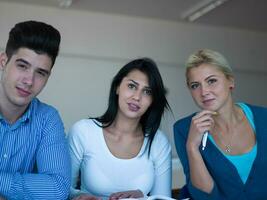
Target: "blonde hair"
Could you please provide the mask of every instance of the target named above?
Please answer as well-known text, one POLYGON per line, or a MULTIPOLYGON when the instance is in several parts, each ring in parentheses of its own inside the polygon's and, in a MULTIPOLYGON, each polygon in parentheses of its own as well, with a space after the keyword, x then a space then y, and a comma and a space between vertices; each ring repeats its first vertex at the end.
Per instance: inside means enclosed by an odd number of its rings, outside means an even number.
POLYGON ((191 69, 199 66, 202 64, 208 64, 212 65, 222 72, 226 77, 228 79, 233 77, 233 72, 228 62, 225 57, 221 54, 215 51, 208 49, 201 49, 191 55, 189 57, 186 63, 186 79, 188 84, 188 74, 190 70, 191 69))

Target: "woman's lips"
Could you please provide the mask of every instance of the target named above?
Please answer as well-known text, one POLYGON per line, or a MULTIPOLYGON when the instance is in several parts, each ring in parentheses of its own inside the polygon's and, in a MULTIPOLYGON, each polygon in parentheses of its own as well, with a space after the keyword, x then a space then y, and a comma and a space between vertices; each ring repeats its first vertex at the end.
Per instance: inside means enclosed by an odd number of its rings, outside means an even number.
POLYGON ((141 108, 137 105, 132 103, 128 103, 128 107, 130 111, 136 112, 141 108))
POLYGON ((212 104, 215 99, 206 99, 208 100, 204 100, 201 102, 205 105, 209 105, 212 104))

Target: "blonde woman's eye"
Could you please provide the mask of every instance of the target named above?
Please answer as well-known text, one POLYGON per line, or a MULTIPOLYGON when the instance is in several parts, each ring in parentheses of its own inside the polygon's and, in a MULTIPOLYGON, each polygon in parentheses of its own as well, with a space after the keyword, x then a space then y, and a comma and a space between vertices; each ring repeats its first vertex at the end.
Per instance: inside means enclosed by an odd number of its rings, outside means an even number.
POLYGON ((192 84, 190 85, 190 89, 194 90, 195 89, 199 87, 199 84, 197 83, 192 84))
POLYGON ((217 79, 209 79, 208 82, 209 85, 214 83, 217 82, 217 79))

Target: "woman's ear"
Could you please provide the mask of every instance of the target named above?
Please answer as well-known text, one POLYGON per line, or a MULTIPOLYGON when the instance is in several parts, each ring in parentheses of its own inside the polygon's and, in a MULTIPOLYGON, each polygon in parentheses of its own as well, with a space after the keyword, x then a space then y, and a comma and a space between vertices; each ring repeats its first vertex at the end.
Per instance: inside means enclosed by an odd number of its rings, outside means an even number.
POLYGON ((116 93, 118 96, 119 92, 119 85, 116 89, 116 93))
POLYGON ((229 80, 230 81, 229 88, 231 91, 235 88, 235 82, 233 77, 230 77, 229 80))

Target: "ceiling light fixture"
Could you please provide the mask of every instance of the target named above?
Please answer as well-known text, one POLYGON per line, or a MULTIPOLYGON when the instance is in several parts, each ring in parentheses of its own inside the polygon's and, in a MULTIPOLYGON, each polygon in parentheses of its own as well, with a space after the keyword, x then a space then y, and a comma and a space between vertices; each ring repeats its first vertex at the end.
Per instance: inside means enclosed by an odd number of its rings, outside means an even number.
POLYGON ((229 0, 206 0, 201 2, 183 14, 182 14, 181 18, 186 20, 192 22, 196 20, 202 16, 213 10, 227 1, 229 0))
POLYGON ((58 0, 59 6, 59 7, 66 8, 70 7, 72 4, 72 0, 58 0))

